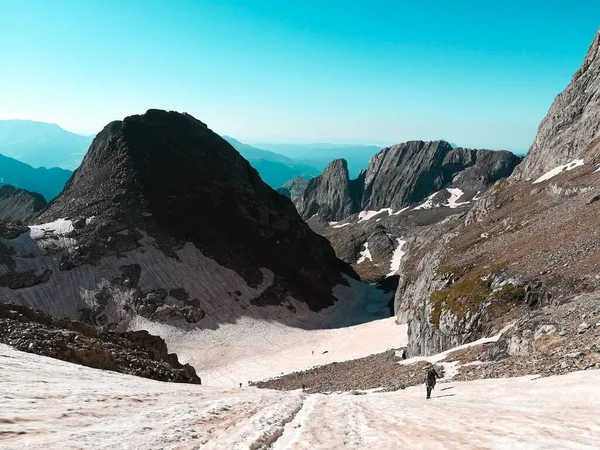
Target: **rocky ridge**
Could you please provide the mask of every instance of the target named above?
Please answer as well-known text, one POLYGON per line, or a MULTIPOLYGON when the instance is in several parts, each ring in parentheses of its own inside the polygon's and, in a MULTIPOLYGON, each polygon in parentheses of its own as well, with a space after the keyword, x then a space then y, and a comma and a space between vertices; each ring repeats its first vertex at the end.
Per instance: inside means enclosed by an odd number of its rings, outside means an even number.
POLYGON ((360 211, 378 211, 388 208, 394 211, 416 204, 447 187, 451 187, 462 190, 462 201, 468 201, 499 179, 509 176, 521 159, 509 152, 454 148, 445 141, 424 142, 420 141, 411 141, 385 148, 372 158, 367 169, 356 180, 349 180, 346 162, 342 160, 333 161, 325 170, 322 175, 310 181, 302 198, 295 201, 295 205, 302 216, 307 219, 317 214, 325 221, 340 221, 360 211))
POLYGON ((0 219, 12 222, 28 222, 35 218, 47 205, 46 201, 42 195, 14 187, 10 185, 0 186, 0 219))
POLYGON ((145 331, 118 333, 109 332, 83 323, 64 319, 55 318, 41 311, 19 305, 0 302, 0 343, 10 345, 18 350, 59 359, 69 362, 104 370, 108 370, 163 381, 167 381, 200 384, 200 379, 192 366, 180 364, 176 355, 168 353, 164 340, 145 331))

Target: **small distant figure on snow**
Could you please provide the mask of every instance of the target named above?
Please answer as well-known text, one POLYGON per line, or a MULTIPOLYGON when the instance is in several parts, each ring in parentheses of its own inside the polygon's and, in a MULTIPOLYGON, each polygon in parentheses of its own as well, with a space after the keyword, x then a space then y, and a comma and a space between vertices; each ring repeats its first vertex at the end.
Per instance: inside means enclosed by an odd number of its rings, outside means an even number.
POLYGON ((436 383, 436 379, 441 377, 432 363, 427 370, 425 378, 425 381, 427 393, 426 399, 430 399, 432 390, 435 388, 436 383))
POLYGON ((242 388, 242 383, 239 383, 239 387, 242 388))
POLYGON ((314 355, 314 351, 312 351, 312 355, 314 355))

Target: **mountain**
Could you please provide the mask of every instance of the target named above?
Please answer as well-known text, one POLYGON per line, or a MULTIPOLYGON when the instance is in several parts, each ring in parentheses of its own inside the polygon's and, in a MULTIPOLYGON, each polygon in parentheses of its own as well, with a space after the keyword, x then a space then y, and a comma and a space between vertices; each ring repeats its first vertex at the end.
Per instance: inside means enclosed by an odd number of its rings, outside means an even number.
POLYGON ((8 185, 0 186, 0 219, 12 222, 28 222, 36 216, 46 207, 47 203, 42 195, 34 193, 8 185))
POLYGON ((23 120, 0 120, 0 154, 13 158, 35 167, 59 167, 65 169, 75 169, 80 163, 93 138, 92 136, 84 136, 69 132, 54 124, 23 120))
POLYGON ((332 160, 339 159, 346 159, 350 177, 354 178, 358 176, 360 172, 366 168, 371 157, 376 153, 381 150, 381 146, 367 145, 355 145, 337 144, 318 143, 314 144, 255 144, 260 147, 289 157, 301 163, 315 167, 319 173, 323 171, 332 160))
POLYGON ((589 146, 600 138, 600 32, 598 32, 592 42, 581 67, 573 76, 571 81, 564 91, 556 97, 547 114, 540 124, 537 135, 531 147, 523 164, 512 179, 531 179, 536 178, 554 168, 583 157, 589 146))
POLYGON ((291 199, 294 204, 301 198, 304 192, 308 185, 309 181, 303 177, 299 176, 290 180, 280 187, 277 191, 282 194, 291 199))
POLYGON ((186 329, 187 324, 201 322, 203 327, 215 327, 238 320, 242 316, 265 317, 264 305, 284 305, 276 315, 272 309, 269 317, 293 318, 295 309, 318 310, 334 304, 336 291, 356 275, 349 266, 337 259, 327 240, 311 231, 298 215, 291 201, 265 184, 256 171, 235 149, 201 122, 186 114, 156 110, 108 124, 95 138, 80 167, 76 170, 63 191, 42 214, 28 234, 17 239, 1 239, 9 253, 5 260, 7 274, 0 277, 0 292, 6 299, 50 312, 118 329, 126 329, 136 319, 169 324, 186 329))
POLYGON ((444 188, 458 189, 461 193, 461 201, 469 201, 478 193, 499 179, 510 175, 521 159, 509 152, 454 148, 445 141, 424 142, 420 141, 411 141, 383 149, 370 160, 367 170, 354 180, 350 180, 346 162, 340 159, 330 164, 320 176, 310 181, 301 200, 296 201, 296 205, 301 215, 306 219, 317 213, 324 220, 338 221, 360 211, 377 211, 388 208, 398 210, 424 200, 444 188))
POLYGON ((54 198, 61 192, 72 173, 71 171, 55 167, 50 169, 44 167, 36 168, 12 158, 0 154, 0 184, 8 184, 25 190, 42 194, 46 200, 50 201, 54 198))
POLYGON ((596 343, 598 332, 597 324, 600 319, 600 282, 598 278, 600 255, 597 226, 600 219, 600 157, 598 108, 600 71, 598 50, 600 31, 594 39, 585 60, 567 88, 558 96, 541 124, 530 152, 509 178, 496 183, 487 190, 469 211, 464 214, 405 233, 402 258, 397 272, 400 278, 395 300, 398 321, 408 326, 408 354, 429 355, 503 331, 498 342, 481 350, 486 367, 475 370, 479 376, 501 376, 505 374, 542 373, 557 374, 585 368, 599 367, 596 354, 579 349, 600 349, 596 343))
POLYGON ((341 220, 356 212, 357 206, 361 201, 363 191, 364 175, 355 180, 350 180, 347 163, 344 159, 338 159, 330 163, 319 177, 310 180, 302 195, 297 197, 295 204, 302 217, 306 219, 316 215, 325 220, 341 220))
POLYGON ((278 188, 282 186, 291 179, 298 177, 311 178, 318 175, 319 171, 312 166, 298 163, 292 159, 274 152, 264 150, 242 143, 235 139, 227 136, 222 137, 232 145, 244 158, 248 160, 259 173, 262 179, 270 186, 274 188, 278 188))

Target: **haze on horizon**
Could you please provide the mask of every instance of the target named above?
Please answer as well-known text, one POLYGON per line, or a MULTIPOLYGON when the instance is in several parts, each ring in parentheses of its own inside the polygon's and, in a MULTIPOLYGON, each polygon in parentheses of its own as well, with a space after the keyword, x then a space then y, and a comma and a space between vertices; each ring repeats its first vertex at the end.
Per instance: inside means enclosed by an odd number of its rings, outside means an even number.
POLYGON ((0 0, 0 48, 4 63, 0 75, 0 119, 26 119, 54 123, 72 132, 94 134, 110 121, 156 108, 189 112, 216 131, 249 143, 272 142, 306 143, 315 142, 388 144, 413 139, 445 139, 466 147, 525 151, 532 143, 537 127, 557 93, 562 90, 580 65, 599 23, 600 1, 582 0, 575 4, 562 0, 507 1, 495 3, 431 0, 427 5, 400 1, 315 0, 147 1, 0 0))

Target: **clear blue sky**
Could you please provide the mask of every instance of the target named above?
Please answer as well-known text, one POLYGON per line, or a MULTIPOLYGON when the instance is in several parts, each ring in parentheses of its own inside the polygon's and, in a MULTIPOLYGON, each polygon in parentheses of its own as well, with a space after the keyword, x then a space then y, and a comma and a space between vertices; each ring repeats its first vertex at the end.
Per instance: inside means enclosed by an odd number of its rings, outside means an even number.
POLYGON ((308 142, 312 141, 393 143, 411 139, 446 139, 467 147, 525 149, 531 144, 538 125, 554 98, 566 85, 581 63, 600 22, 600 1, 576 0, 503 1, 301 0, 119 0, 0 0, 0 119, 17 118, 53 122, 75 132, 96 132, 110 121, 154 107, 190 112, 216 131, 249 142, 308 142))

